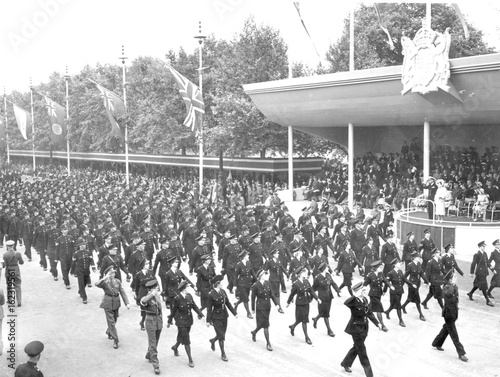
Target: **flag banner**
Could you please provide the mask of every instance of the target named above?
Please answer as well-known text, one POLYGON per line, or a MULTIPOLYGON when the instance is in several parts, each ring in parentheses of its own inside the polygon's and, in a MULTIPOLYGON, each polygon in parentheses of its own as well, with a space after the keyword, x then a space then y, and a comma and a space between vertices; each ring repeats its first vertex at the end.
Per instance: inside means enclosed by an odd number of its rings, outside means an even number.
POLYGON ((184 126, 190 127, 191 131, 198 131, 201 129, 204 111, 204 104, 201 92, 197 86, 195 85, 169 65, 167 63, 167 66, 174 77, 187 109, 187 115, 184 121, 184 126))
POLYGON ((311 41, 312 44, 315 50, 319 58, 320 56, 320 55, 318 51, 310 34, 309 33, 304 21, 302 18, 300 11, 300 6, 299 2, 295 2, 293 3, 296 9, 300 20, 306 33, 311 41))
POLYGON ((375 2, 374 7, 375 11, 377 15, 378 22, 380 27, 386 34, 388 38, 388 42, 390 46, 390 49, 393 50, 395 49, 394 43, 390 34, 386 26, 385 25, 382 21, 381 16, 377 5, 375 2))
POLYGON ((123 133, 120 127, 114 118, 114 115, 126 115, 126 108, 122 99, 118 96, 92 80, 89 80, 95 84, 101 93, 101 97, 103 100, 106 111, 110 122, 112 127, 112 134, 122 139, 124 139, 123 133))
POLYGON ((14 111, 17 124, 22 135, 25 140, 28 140, 29 136, 30 138, 32 134, 32 118, 29 112, 14 104, 13 105, 14 111))
POLYGON ((61 105, 55 102, 46 96, 42 95, 45 99, 48 113, 50 119, 51 125, 52 140, 57 143, 62 145, 66 145, 67 128, 65 122, 65 108, 61 105))

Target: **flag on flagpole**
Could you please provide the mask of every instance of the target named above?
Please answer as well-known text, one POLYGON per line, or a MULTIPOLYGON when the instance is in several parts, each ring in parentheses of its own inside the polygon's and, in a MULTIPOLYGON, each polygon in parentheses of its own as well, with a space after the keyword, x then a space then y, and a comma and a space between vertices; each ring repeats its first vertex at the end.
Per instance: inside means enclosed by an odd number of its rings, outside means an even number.
POLYGON ((393 50, 395 49, 394 43, 390 34, 387 28, 383 22, 381 17, 380 12, 376 3, 374 3, 374 8, 377 15, 378 22, 381 29, 386 33, 388 40, 389 46, 390 44, 390 49, 393 50))
POLYGON ((190 127, 191 131, 198 131, 201 129, 204 110, 204 104, 201 92, 199 88, 169 65, 167 66, 174 77, 187 109, 187 115, 183 124, 185 126, 190 127))
POLYGON ((92 80, 89 80, 95 84, 101 93, 101 97, 103 100, 106 111, 112 127, 112 133, 119 138, 124 139, 123 133, 120 127, 114 118, 114 115, 126 115, 126 108, 122 99, 118 96, 92 80))
POLYGON ((55 102, 46 96, 42 95, 46 102, 47 109, 51 124, 52 140, 64 146, 66 143, 67 128, 65 122, 65 117, 66 113, 65 108, 61 105, 55 102))
POLYGON ((311 41, 312 44, 318 57, 320 57, 320 55, 310 34, 301 15, 300 10, 300 3, 298 2, 293 2, 294 5, 296 9, 300 20, 306 33, 311 41))
POLYGON ((22 135, 25 140, 31 137, 32 133, 32 118, 30 113, 15 104, 13 104, 14 111, 17 124, 22 135))

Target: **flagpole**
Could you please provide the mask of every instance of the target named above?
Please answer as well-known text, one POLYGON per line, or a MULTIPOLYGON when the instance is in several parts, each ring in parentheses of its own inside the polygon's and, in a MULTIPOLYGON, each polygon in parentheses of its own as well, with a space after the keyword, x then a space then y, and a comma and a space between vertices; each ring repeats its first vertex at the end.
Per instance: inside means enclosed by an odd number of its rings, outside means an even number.
MULTIPOLYGON (((128 127, 126 119, 125 122, 125 134, 124 138, 125 144, 125 154, 126 176, 126 182, 127 190, 129 187, 129 167, 128 144, 128 127)), ((123 91, 123 99, 126 112, 127 110, 126 85, 126 73, 125 60, 128 59, 124 54, 124 47, 122 44, 122 56, 118 58, 121 59, 122 63, 123 91)))
MULTIPOLYGON (((200 122, 199 133, 199 195, 202 196, 203 184, 203 126, 203 122, 202 118, 200 122)), ((203 92, 202 89, 202 73, 203 69, 202 62, 202 48, 204 39, 206 39, 206 36, 202 35, 201 22, 199 20, 199 34, 193 38, 198 39, 199 45, 199 88, 201 96, 203 92)))
POLYGON ((34 125, 34 116, 33 97, 33 91, 32 80, 30 76, 30 89, 31 109, 31 119, 32 125, 31 123, 32 129, 32 135, 33 155, 33 170, 35 173, 36 169, 35 150, 35 141, 34 136, 35 138, 34 125))
POLYGON ((8 126, 7 107, 7 103, 5 85, 4 87, 4 109, 5 129, 6 148, 7 156, 7 163, 10 164, 10 153, 9 149, 8 130, 8 126))
POLYGON ((65 81, 66 93, 66 122, 67 120, 66 126, 67 156, 67 162, 68 178, 71 174, 70 169, 70 154, 69 133, 69 79, 70 77, 68 73, 68 68, 66 65, 66 73, 64 77, 65 81))

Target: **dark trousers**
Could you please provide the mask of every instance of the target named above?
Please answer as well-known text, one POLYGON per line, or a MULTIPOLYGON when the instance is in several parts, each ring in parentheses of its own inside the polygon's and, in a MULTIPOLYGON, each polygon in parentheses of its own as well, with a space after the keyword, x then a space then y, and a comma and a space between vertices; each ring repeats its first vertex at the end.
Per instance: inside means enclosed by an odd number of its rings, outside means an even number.
POLYGON ((353 347, 349 350, 344 359, 341 363, 341 366, 346 367, 351 367, 354 361, 358 355, 360 362, 364 369, 367 377, 373 377, 373 373, 371 367, 370 362, 367 355, 365 344, 366 334, 352 334, 353 342, 353 347))
POLYGON ((5 234, 4 235, 3 231, 0 230, 0 247, 3 247, 4 242, 4 238, 5 234))
POLYGON ((90 284, 90 275, 84 275, 82 274, 77 276, 78 282, 78 288, 79 288, 78 292, 81 297, 83 300, 87 300, 86 290, 85 289, 87 284, 90 284))
POLYGON ((69 286, 70 285, 69 276, 69 270, 70 272, 71 264, 72 260, 71 255, 68 254, 64 255, 64 254, 60 256, 60 264, 62 276, 63 276, 64 284, 69 286))
POLYGON ((449 335, 453 342, 459 356, 465 355, 465 350, 459 339, 458 333, 455 325, 456 319, 445 319, 445 323, 441 330, 432 343, 432 347, 442 347, 448 335, 449 335))
POLYGON ((228 281, 228 289, 232 294, 233 286, 234 288, 236 281, 235 283, 236 277, 236 273, 235 269, 226 269, 226 273, 228 281))
POLYGON ((47 268, 46 251, 45 249, 40 249, 39 251, 38 249, 40 256, 40 265, 45 269, 47 268))
POLYGON ((106 317, 108 328, 106 332, 108 334, 114 339, 117 344, 118 342, 118 336, 116 328, 116 323, 119 315, 119 311, 118 309, 114 310, 110 309, 104 309, 106 317))
POLYGON ((434 207, 433 202, 429 202, 431 201, 427 202, 428 218, 428 219, 432 220, 434 216, 434 207))
POLYGON ((54 277, 58 277, 57 264, 57 263, 55 260, 55 255, 48 255, 49 262, 50 266, 50 272, 53 276, 54 277))
POLYGON ((23 241, 25 246, 25 254, 28 259, 32 259, 31 248, 32 244, 31 243, 31 239, 26 237, 23 237, 23 241))

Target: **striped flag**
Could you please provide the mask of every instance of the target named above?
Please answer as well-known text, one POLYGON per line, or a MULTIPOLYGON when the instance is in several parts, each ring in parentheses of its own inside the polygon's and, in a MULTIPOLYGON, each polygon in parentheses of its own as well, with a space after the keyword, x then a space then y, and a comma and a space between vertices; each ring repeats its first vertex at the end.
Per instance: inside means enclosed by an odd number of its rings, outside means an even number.
POLYGON ((110 122, 112 127, 112 134, 122 139, 124 139, 123 133, 120 127, 114 118, 114 115, 122 115, 126 114, 126 108, 122 99, 118 96, 92 80, 88 79, 95 84, 101 93, 101 97, 103 100, 106 111, 110 122))
POLYGON ((64 146, 66 142, 67 129, 64 121, 65 117, 65 108, 61 105, 55 102, 46 96, 42 95, 45 99, 48 113, 51 123, 52 140, 64 146))
POLYGON ((29 112, 23 109, 15 104, 13 104, 14 111, 16 120, 20 131, 24 139, 27 140, 32 134, 32 118, 29 112))
POLYGON ((201 92, 199 88, 169 65, 167 66, 174 77, 187 109, 187 115, 183 124, 185 126, 190 127, 191 131, 198 131, 201 129, 204 111, 204 104, 201 92))

